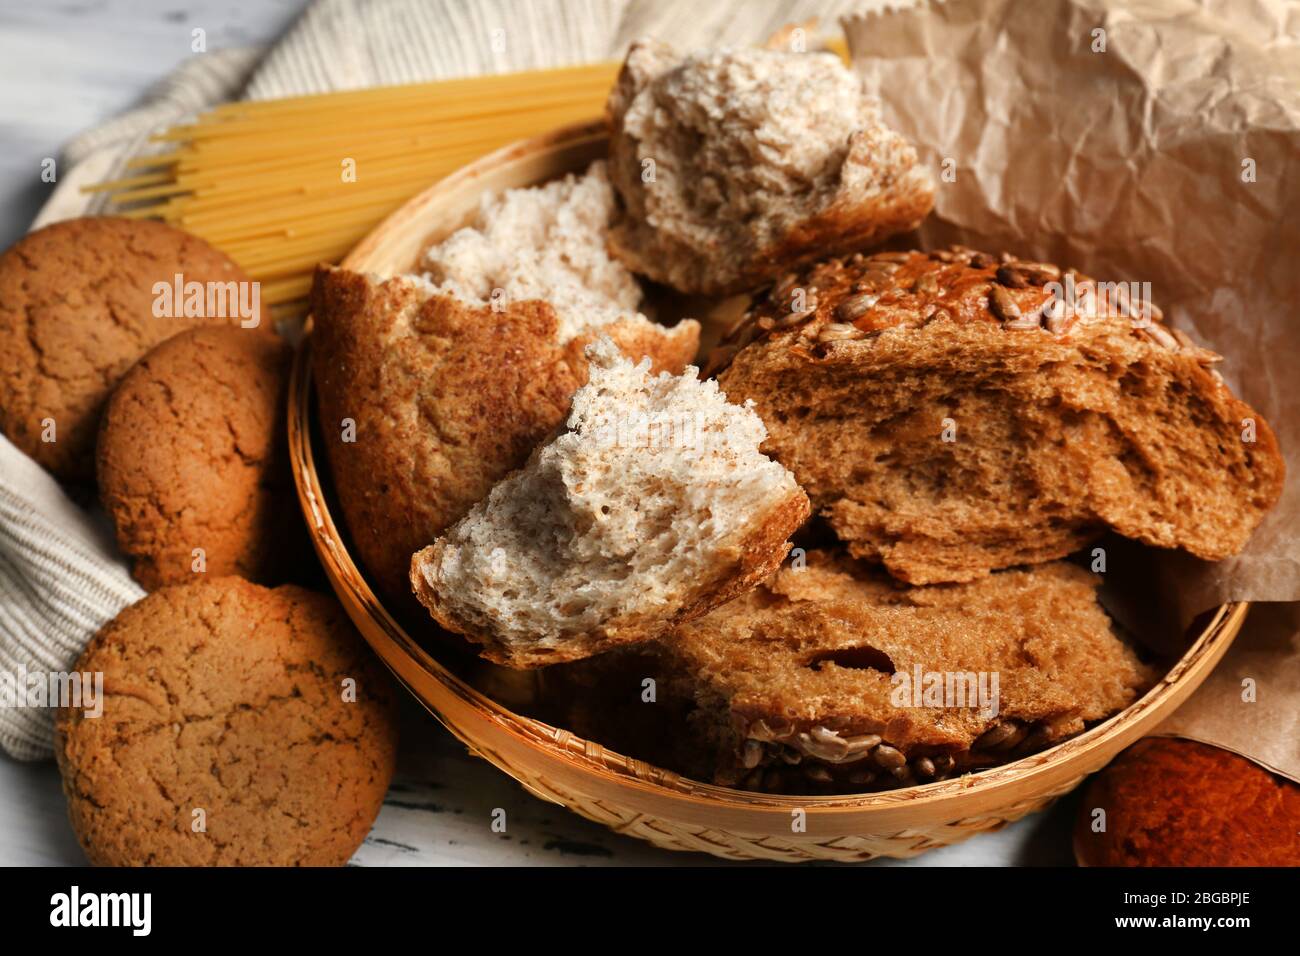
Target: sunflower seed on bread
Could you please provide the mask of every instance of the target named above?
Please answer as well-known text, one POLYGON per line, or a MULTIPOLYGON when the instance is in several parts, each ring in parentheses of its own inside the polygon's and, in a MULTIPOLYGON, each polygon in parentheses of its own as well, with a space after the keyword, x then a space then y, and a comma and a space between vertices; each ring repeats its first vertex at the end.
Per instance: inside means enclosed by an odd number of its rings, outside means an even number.
POLYGON ((758 324, 774 307, 760 298, 738 326, 748 345, 730 352, 726 341, 709 371, 732 401, 752 400, 770 430, 764 450, 791 469, 821 514, 856 556, 884 564, 893 575, 913 583, 969 581, 994 569, 1061 558, 1110 530, 1158 547, 1181 548, 1210 561, 1236 554, 1281 494, 1285 467, 1272 431, 1258 413, 1232 395, 1211 366, 1219 357, 1151 319, 1159 310, 1143 304, 1139 322, 1125 297, 1088 278, 1053 266, 957 249, 826 260, 789 279, 794 285, 818 287, 817 305, 794 332, 758 324), (862 306, 861 279, 882 261, 898 267, 887 286, 873 285, 871 306, 862 306), (1067 308, 1061 293, 1069 283, 1094 295, 1067 308))

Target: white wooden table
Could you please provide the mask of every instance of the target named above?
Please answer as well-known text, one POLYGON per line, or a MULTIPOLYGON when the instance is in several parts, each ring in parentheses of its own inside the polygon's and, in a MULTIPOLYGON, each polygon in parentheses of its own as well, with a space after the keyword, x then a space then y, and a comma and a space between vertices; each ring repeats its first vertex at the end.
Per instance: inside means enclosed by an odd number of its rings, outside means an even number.
MULTIPOLYGON (((86 0, 75 3, 0 0, 0 246, 7 246, 23 233, 51 189, 39 180, 40 163, 70 137, 136 103, 145 90, 188 55, 190 31, 198 25, 206 29, 210 48, 269 43, 289 24, 303 5, 302 0, 86 0)), ((487 763, 471 757, 434 721, 412 703, 405 716, 402 767, 375 828, 353 861, 359 865, 578 864, 701 864, 714 862, 710 857, 662 852, 631 838, 622 837, 535 798, 487 763), (494 807, 507 810, 507 833, 493 833, 489 824, 494 807)), ((0 755, 0 865, 76 864, 85 862, 67 821, 58 773, 53 763, 21 764, 0 755)), ((1069 836, 1074 800, 1065 800, 1049 813, 1036 815, 995 834, 975 838, 962 845, 925 854, 909 865, 955 865, 1070 864, 1069 836)))

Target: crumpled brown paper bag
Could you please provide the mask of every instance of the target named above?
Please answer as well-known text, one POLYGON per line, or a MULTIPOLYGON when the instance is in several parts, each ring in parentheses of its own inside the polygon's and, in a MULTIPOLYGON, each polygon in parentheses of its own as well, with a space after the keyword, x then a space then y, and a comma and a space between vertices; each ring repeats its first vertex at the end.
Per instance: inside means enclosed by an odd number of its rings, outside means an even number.
MULTIPOLYGON (((843 21, 854 65, 882 99, 887 120, 915 143, 939 182, 935 212, 920 231, 925 247, 954 242, 1074 266, 1100 279, 1148 282, 1169 323, 1227 357, 1219 368, 1235 392, 1260 411, 1275 430, 1287 459, 1289 477, 1282 499, 1239 557, 1211 564, 1177 553, 1151 551, 1161 591, 1174 596, 1183 622, 1224 600, 1300 601, 1300 255, 1300 6, 1283 0, 1126 0, 955 0, 859 14, 843 21)), ((1300 643, 1293 639, 1298 615, 1257 609, 1216 676, 1168 725, 1178 733, 1230 748, 1300 781, 1300 744, 1294 731, 1300 709, 1300 643), (1242 702, 1239 683, 1252 676, 1260 685, 1255 703, 1242 702)))

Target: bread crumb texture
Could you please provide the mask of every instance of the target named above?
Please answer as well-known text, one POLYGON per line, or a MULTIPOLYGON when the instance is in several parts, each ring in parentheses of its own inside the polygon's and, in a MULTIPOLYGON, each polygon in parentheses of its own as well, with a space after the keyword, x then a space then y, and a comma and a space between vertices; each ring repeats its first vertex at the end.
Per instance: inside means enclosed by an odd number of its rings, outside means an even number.
MULTIPOLYGON (((348 531, 366 570, 388 598, 410 600, 409 559, 486 496, 494 483, 525 463, 531 451, 564 423, 573 393, 587 380, 586 335, 561 344, 555 308, 541 300, 510 301, 499 311, 430 292, 426 284, 402 277, 385 280, 340 269, 321 269, 313 287, 313 367, 324 440, 348 531)), ((698 350, 699 324, 686 320, 671 328, 620 320, 601 328, 631 359, 650 358, 653 369, 680 372, 698 350)))
POLYGON ((1145 324, 1110 310, 1056 327, 1045 315, 1049 281, 1064 279, 1066 270, 961 250, 832 259, 785 278, 762 297, 723 348, 722 390, 734 401, 753 401, 769 432, 763 450, 790 468, 840 538, 860 557, 880 562, 895 576, 915 584, 972 580, 994 569, 1061 558, 1111 530, 1154 546, 1184 549, 1212 561, 1238 553, 1280 495, 1286 470, 1275 436, 1260 414, 1233 396, 1211 365, 1218 357, 1153 320, 1145 324), (794 301, 798 289, 810 292, 800 313, 794 301))
POLYGON ((1095 594, 1100 578, 1063 561, 990 575, 970 584, 910 587, 889 579, 840 551, 809 551, 804 568, 784 567, 761 587, 677 631, 663 643, 671 686, 693 697, 700 708, 693 717, 700 736, 713 747, 719 781, 736 784, 749 771, 760 770, 749 785, 761 790, 762 768, 745 759, 746 743, 797 752, 805 759, 828 758, 827 774, 805 779, 799 769, 785 786, 861 790, 924 782, 908 772, 924 765, 933 780, 936 764, 956 773, 1007 761, 1062 740, 1130 705, 1157 677, 1115 633, 1095 594), (916 706, 916 698, 895 699, 894 674, 997 676, 995 713, 968 697, 966 705, 916 706), (877 742, 895 749, 906 762, 888 768, 867 758, 877 742), (875 737, 855 758, 846 746, 875 737), (859 780, 848 779, 865 767, 874 772, 859 780))
POLYGON ((343 865, 362 842, 377 814, 393 772, 396 748, 396 711, 393 685, 333 599, 291 585, 271 590, 233 577, 163 588, 123 611, 91 640, 75 669, 104 674, 103 716, 93 719, 66 708, 58 713, 56 751, 74 829, 91 862, 98 865, 343 865), (346 681, 355 682, 355 702, 344 700, 346 681))
POLYGON ((1243 866, 1300 866, 1300 786, 1230 751, 1189 740, 1162 737, 1140 740, 1091 780, 1080 803, 1074 838, 1076 859, 1085 866, 1204 867, 1243 866), (1100 819, 1097 810, 1104 811, 1104 831, 1093 829, 1100 819))
MULTIPOLYGON (((238 318, 155 317, 153 310, 155 282, 173 283, 178 273, 188 282, 247 282, 250 278, 223 254, 199 238, 156 221, 91 217, 58 222, 29 234, 0 255, 0 428, 18 447, 61 479, 90 482, 95 474, 95 442, 101 411, 115 385, 137 359, 158 343, 195 325, 238 322, 238 318), (46 419, 54 421, 56 441, 44 441, 46 419)), ((269 312, 264 310, 260 328, 270 329, 269 312)))
POLYGON ((918 225, 933 205, 934 184, 911 145, 882 122, 878 101, 864 92, 861 79, 832 54, 725 48, 682 55, 662 43, 644 39, 632 45, 606 108, 611 129, 610 176, 621 204, 610 239, 615 252, 632 270, 688 293, 716 294, 743 291, 772 278, 781 270, 814 258, 869 246, 918 225))
POLYGON ((238 327, 208 327, 186 331, 157 346, 128 371, 113 394, 104 413, 97 453, 101 500, 115 525, 119 547, 134 559, 133 575, 147 588, 188 581, 196 575, 194 549, 202 549, 202 570, 214 576, 237 574, 262 583, 280 583, 309 557, 288 463, 285 427, 286 390, 292 349, 278 338, 238 327))
POLYGON ((571 174, 546 184, 484 195, 474 221, 429 249, 422 260, 427 271, 422 275, 436 293, 452 296, 479 308, 497 302, 539 300, 551 304, 558 322, 557 337, 561 344, 616 320, 645 324, 649 321, 638 312, 643 294, 631 271, 607 253, 606 244, 614 202, 604 161, 595 161, 583 175, 571 174))
POLYGON ((584 656, 616 645, 646 640, 725 601, 770 573, 789 549, 787 538, 808 515, 807 500, 788 471, 757 451, 766 431, 749 407, 727 403, 714 382, 701 382, 691 367, 684 375, 652 374, 648 360, 634 366, 606 339, 587 347, 592 377, 575 395, 565 431, 533 454, 525 467, 502 481, 440 540, 414 557, 411 583, 440 623, 485 644, 485 655, 501 663, 530 667, 584 656))

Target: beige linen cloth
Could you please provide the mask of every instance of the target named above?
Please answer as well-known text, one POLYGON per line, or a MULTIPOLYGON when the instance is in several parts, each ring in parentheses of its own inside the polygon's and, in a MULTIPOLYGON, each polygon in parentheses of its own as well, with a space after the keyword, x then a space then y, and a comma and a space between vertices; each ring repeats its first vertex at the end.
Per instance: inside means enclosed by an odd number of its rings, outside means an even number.
MULTIPOLYGON (((817 18, 832 28, 841 14, 878 5, 870 0, 400 0, 317 0, 274 47, 198 53, 154 88, 146 104, 76 138, 66 146, 61 167, 68 170, 31 228, 75 216, 104 212, 104 196, 81 194, 80 186, 121 175, 126 161, 152 149, 147 136, 220 102, 243 97, 261 99, 496 72, 571 65, 620 57, 630 39, 649 34, 684 48, 760 42, 784 25, 817 18)), ((0 674, 69 671, 87 640, 119 610, 144 596, 113 547, 104 521, 73 504, 50 476, 0 435, 0 674)), ((18 759, 39 759, 51 756, 53 713, 47 708, 0 707, 0 748, 18 759)))

